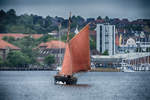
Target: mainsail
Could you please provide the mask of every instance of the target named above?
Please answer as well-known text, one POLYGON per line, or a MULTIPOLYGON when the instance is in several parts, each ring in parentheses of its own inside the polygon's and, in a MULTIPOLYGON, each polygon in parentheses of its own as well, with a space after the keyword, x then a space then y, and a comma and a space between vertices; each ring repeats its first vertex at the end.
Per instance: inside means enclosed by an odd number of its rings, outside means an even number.
POLYGON ((63 62, 61 71, 58 73, 61 75, 71 75, 78 72, 82 71, 86 71, 90 70, 90 55, 89 38, 89 24, 87 25, 77 34, 67 43, 66 44, 66 49, 63 62))

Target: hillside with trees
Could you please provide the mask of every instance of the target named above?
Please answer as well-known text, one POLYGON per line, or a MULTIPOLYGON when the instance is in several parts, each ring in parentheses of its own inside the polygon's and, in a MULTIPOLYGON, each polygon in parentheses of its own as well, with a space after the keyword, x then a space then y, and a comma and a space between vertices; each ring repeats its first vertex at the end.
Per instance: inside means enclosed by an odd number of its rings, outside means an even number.
MULTIPOLYGON (((61 17, 57 17, 57 16, 53 18, 54 17, 47 16, 44 18, 41 16, 31 14, 31 15, 26 14, 20 15, 21 16, 16 15, 16 11, 13 9, 8 10, 10 11, 5 12, 4 10, 0 10, 0 33, 26 33, 26 34, 30 33, 34 34, 33 33, 45 34, 53 31, 57 31, 58 29, 59 24, 63 25, 62 26, 62 28, 67 28, 68 26, 68 19, 65 19, 61 17)), ((79 27, 83 27, 83 26, 85 22, 84 18, 83 18, 80 16, 72 16, 72 21, 71 28, 75 28, 78 24, 79 27)))

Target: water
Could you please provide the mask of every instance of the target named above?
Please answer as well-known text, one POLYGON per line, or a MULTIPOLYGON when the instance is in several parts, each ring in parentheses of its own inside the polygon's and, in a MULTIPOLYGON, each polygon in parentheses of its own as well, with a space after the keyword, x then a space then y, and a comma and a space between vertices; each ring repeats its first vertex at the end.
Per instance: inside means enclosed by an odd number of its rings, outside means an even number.
POLYGON ((90 72, 78 75, 78 85, 69 86, 63 85, 54 85, 53 78, 53 74, 54 76, 56 72, 52 71, 1 71, 0 74, 0 100, 150 100, 150 72, 136 72, 132 73, 114 72, 90 72))

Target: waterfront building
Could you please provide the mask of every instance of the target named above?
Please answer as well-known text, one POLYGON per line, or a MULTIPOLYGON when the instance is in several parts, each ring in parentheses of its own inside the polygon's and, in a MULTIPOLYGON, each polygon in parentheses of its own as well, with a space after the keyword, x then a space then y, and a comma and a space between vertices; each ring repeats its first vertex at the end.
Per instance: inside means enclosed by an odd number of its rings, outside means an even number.
POLYGON ((115 53, 115 25, 105 24, 97 24, 96 30, 97 32, 96 47, 97 51, 101 52, 99 53, 105 53, 103 52, 108 51, 109 55, 114 55, 115 53))
POLYGON ((136 43, 138 50, 141 48, 142 48, 142 51, 146 52, 144 51, 149 52, 150 52, 150 42, 143 42, 137 41, 136 43))
MULTIPOLYGON (((138 65, 139 63, 139 65, 144 64, 144 65, 149 64, 150 66, 150 53, 146 52, 132 52, 130 53, 122 53, 109 56, 101 55, 92 55, 91 58, 91 62, 95 64, 96 67, 121 67, 121 62, 124 60, 126 63, 134 65, 138 65)), ((149 68, 150 70, 150 67, 149 68)))
POLYGON ((49 55, 53 55, 55 58, 55 64, 58 64, 62 62, 60 61, 62 61, 65 49, 65 43, 61 41, 54 40, 44 43, 39 44, 37 48, 35 48, 39 50, 39 54, 37 58, 38 61, 42 64, 43 64, 43 61, 45 57, 49 55))
POLYGON ((11 51, 21 50, 20 49, 19 47, 18 49, 18 47, 11 44, 5 41, 0 39, 0 58, 1 56, 3 60, 5 60, 7 56, 7 54, 11 51))
POLYGON ((137 46, 136 41, 132 38, 128 38, 130 39, 127 39, 126 43, 124 43, 121 45, 120 45, 118 49, 120 53, 124 53, 127 52, 125 53, 130 52, 136 52, 137 46))

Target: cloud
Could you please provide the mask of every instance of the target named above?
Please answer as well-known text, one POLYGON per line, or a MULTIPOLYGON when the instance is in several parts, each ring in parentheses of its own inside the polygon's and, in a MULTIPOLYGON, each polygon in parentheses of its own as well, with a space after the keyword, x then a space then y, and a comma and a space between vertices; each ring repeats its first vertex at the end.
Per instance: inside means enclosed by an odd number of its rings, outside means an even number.
POLYGON ((105 16, 125 18, 135 19, 136 18, 149 18, 150 12, 149 13, 150 8, 148 4, 149 4, 150 1, 146 0, 1 0, 1 8, 8 10, 8 9, 13 8, 17 11, 18 14, 28 13, 30 14, 32 13, 44 16, 50 15, 53 16, 61 16, 65 17, 68 16, 68 12, 72 11, 74 15, 80 15, 86 17, 93 17, 95 18, 100 15, 104 17, 105 16))

